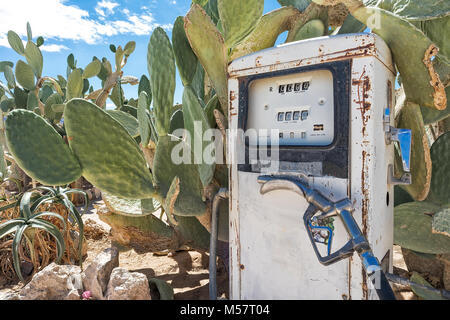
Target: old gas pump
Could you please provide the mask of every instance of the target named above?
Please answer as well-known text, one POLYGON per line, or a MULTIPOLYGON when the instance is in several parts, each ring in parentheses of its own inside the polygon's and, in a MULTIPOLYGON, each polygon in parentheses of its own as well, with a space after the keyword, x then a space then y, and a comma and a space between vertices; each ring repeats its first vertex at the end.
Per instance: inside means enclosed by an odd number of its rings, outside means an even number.
POLYGON ((395 70, 388 47, 381 38, 373 34, 355 34, 318 38, 285 44, 236 59, 229 66, 229 130, 228 153, 230 173, 229 203, 230 207, 230 299, 378 299, 377 292, 369 278, 380 271, 392 272, 393 218, 393 185, 412 181, 409 173, 410 131, 393 128, 393 114, 395 70), (394 177, 394 146, 403 157, 403 177, 394 177))

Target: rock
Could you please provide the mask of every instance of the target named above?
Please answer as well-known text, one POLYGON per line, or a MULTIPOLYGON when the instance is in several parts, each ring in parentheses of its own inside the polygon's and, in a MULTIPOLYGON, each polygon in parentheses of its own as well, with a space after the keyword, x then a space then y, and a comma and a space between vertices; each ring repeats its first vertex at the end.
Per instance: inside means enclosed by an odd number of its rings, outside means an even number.
POLYGON ((149 284, 147 277, 143 274, 138 272, 130 272, 123 268, 116 268, 112 271, 111 276, 107 289, 106 298, 108 300, 151 300, 149 284))
POLYGON ((86 218, 84 221, 84 235, 86 239, 99 240, 101 239, 109 233, 109 230, 106 230, 104 226, 99 224, 98 222, 91 218, 86 218))
POLYGON ((39 272, 35 274, 31 281, 27 285, 23 287, 19 294, 20 300, 79 300, 83 288, 82 287, 81 268, 73 265, 58 265, 53 262, 39 272))
POLYGON ((16 292, 12 291, 8 291, 6 292, 0 292, 0 300, 19 300, 19 294, 16 292))
POLYGON ((119 266, 119 252, 117 248, 111 247, 102 251, 84 271, 82 274, 82 278, 84 289, 90 291, 93 298, 96 299, 101 300, 105 299, 104 294, 107 288, 111 273, 113 269, 119 266))

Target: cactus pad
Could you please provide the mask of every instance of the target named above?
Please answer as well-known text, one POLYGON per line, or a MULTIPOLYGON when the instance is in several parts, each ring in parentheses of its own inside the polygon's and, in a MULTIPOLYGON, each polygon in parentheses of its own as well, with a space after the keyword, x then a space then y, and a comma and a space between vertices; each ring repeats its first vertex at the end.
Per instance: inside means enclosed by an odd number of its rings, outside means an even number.
POLYGON ((193 4, 185 18, 185 30, 191 46, 193 50, 209 77, 215 89, 224 113, 228 114, 227 108, 228 100, 227 77, 227 49, 224 43, 224 39, 205 11, 198 4, 193 4))
MULTIPOLYGON (((213 142, 211 136, 209 141, 204 140, 204 134, 206 130, 210 129, 209 123, 202 107, 194 91, 191 87, 187 86, 184 90, 183 95, 183 106, 184 128, 188 130, 190 134, 190 139, 189 143, 194 154, 194 163, 197 164, 200 178, 204 187, 206 187, 211 181, 214 173, 215 165, 215 159, 209 159, 209 162, 204 159, 205 155, 204 154, 213 142)), ((210 154, 206 156, 214 156, 210 154)))
POLYGON ((184 22, 183 17, 177 17, 173 27, 172 33, 172 37, 173 49, 181 79, 184 86, 190 85, 195 75, 197 67, 197 58, 191 48, 184 29, 184 22))
POLYGON ((250 33, 253 28, 262 15, 264 6, 264 0, 248 0, 244 1, 240 0, 218 0, 218 10, 223 29, 225 43, 229 49, 232 47, 250 33))
POLYGON ((168 133, 170 126, 170 117, 172 113, 173 100, 175 89, 175 61, 171 43, 164 30, 160 26, 153 31, 148 45, 147 62, 148 71, 150 75, 150 80, 153 97, 153 104, 155 113, 156 127, 159 135, 163 135, 168 133))
POLYGON ((125 112, 118 110, 106 110, 106 114, 107 113, 122 125, 133 138, 137 137, 139 134, 139 126, 138 121, 136 118, 129 114, 125 112))
POLYGON ((382 37, 386 42, 391 50, 395 62, 401 76, 406 95, 410 101, 417 103, 421 106, 434 108, 440 110, 445 109, 446 105, 446 96, 444 87, 433 67, 432 58, 436 55, 438 50, 431 40, 425 36, 423 32, 415 27, 410 23, 391 13, 382 9, 372 7, 368 8, 364 7, 361 2, 360 6, 353 6, 349 7, 351 13, 355 18, 364 23, 375 33, 382 37))
POLYGON ((63 112, 58 112, 54 111, 53 106, 54 105, 63 104, 63 99, 58 93, 54 93, 48 97, 45 103, 44 113, 46 118, 55 123, 60 121, 62 116, 63 112))
POLYGON ((73 99, 68 102, 64 111, 65 124, 70 147, 76 155, 81 165, 84 177, 96 186, 115 196, 131 199, 139 199, 152 198, 155 193, 152 182, 152 177, 147 167, 144 157, 135 141, 128 133, 125 128, 104 111, 91 102, 81 99, 73 99))
POLYGON ((431 290, 427 290, 424 288, 411 284, 411 288, 414 293, 419 297, 425 300, 444 300, 441 295, 432 290, 433 289, 434 289, 419 273, 415 272, 414 271, 410 279, 413 283, 416 283, 430 288, 431 290))
POLYGON ((184 124, 183 111, 182 109, 179 109, 172 114, 170 128, 170 133, 172 134, 175 130, 184 128, 184 124))
MULTIPOLYGON (((412 184, 408 185, 402 186, 415 200, 420 201, 424 200, 427 196, 429 192, 432 172, 432 165, 431 161, 427 135, 426 134, 421 113, 419 106, 413 103, 406 103, 401 110, 396 122, 398 128, 402 128, 411 129, 412 133, 411 152, 411 164, 410 164, 412 179, 412 184)), ((396 169, 401 168, 401 164, 397 156, 396 169)))
POLYGON ((445 208, 433 215, 432 225, 432 229, 433 233, 442 234, 447 236, 450 237, 450 208, 445 208))
POLYGON ((433 144, 430 151, 433 171, 430 190, 427 200, 444 205, 450 204, 450 186, 449 182, 450 162, 449 163, 450 155, 450 132, 447 132, 440 136, 433 144))
POLYGON ((159 187, 160 196, 165 197, 175 176, 178 176, 180 180, 180 192, 175 203, 173 212, 175 215, 190 216, 203 215, 206 209, 206 205, 202 200, 202 186, 196 165, 183 163, 175 164, 172 158, 172 152, 176 156, 187 156, 182 153, 186 152, 191 164, 193 161, 192 153, 189 147, 183 140, 171 135, 167 135, 159 137, 153 164, 153 172, 155 181, 159 187))
POLYGON ((73 182, 81 176, 81 170, 80 165, 68 146, 54 128, 47 123, 43 118, 30 111, 17 109, 9 113, 5 122, 6 139, 9 150, 14 157, 18 165, 32 178, 46 185, 64 185, 73 182))
POLYGON ((243 40, 234 47, 229 60, 233 60, 239 57, 267 48, 272 47, 275 43, 279 35, 289 27, 289 23, 295 16, 300 14, 298 10, 292 7, 284 7, 272 11, 262 16, 251 33, 243 40))
POLYGON ((440 207, 430 202, 411 202, 409 203, 402 204, 394 208, 394 243, 408 249, 419 252, 434 254, 450 253, 450 238, 444 235, 432 233, 432 215, 440 211, 440 207))
POLYGON ((151 214, 159 209, 160 205, 155 199, 125 199, 111 195, 104 191, 102 191, 102 199, 109 210, 117 214, 128 216, 141 216, 151 214), (144 204, 143 200, 145 200, 144 204))
POLYGON ((142 91, 139 95, 137 113, 137 118, 139 127, 139 131, 141 138, 141 142, 143 146, 147 146, 150 140, 151 134, 151 128, 150 119, 147 111, 147 107, 148 97, 145 91, 142 91))
POLYGON ((320 19, 312 19, 303 25, 294 36, 294 41, 302 40, 317 37, 319 37, 323 35, 325 30, 325 27, 323 23, 320 19))
POLYGON ((196 217, 176 216, 177 224, 175 228, 184 239, 183 243, 184 242, 194 247, 205 250, 209 250, 210 234, 204 226, 198 221, 196 217))

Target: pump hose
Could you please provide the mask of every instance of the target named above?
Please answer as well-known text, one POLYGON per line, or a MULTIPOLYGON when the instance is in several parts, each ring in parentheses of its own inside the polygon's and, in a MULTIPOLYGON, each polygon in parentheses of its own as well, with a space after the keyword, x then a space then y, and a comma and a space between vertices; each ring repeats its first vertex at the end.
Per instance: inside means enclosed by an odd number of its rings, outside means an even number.
POLYGON ((215 195, 213 199, 212 208, 211 226, 210 237, 209 260, 209 300, 217 300, 217 269, 216 265, 217 251, 218 227, 219 201, 226 199, 229 197, 228 189, 222 187, 215 195))
POLYGON ((369 277, 371 280, 377 294, 380 300, 396 300, 395 294, 394 293, 386 277, 385 273, 381 270, 377 270, 372 274, 369 277))

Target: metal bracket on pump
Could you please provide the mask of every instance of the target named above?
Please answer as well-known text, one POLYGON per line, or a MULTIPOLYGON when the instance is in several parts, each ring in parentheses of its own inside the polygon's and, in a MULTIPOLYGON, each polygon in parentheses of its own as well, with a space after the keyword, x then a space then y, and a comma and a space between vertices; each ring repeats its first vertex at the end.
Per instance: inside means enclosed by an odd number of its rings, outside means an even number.
POLYGON ((347 198, 337 202, 333 202, 328 199, 318 191, 311 188, 301 181, 295 178, 284 175, 262 175, 258 177, 258 181, 261 185, 260 193, 263 194, 276 190, 290 190, 304 197, 310 204, 303 216, 304 223, 314 250, 320 263, 326 266, 352 256, 355 250, 361 258, 364 269, 374 284, 379 298, 383 300, 395 300, 395 297, 378 260, 374 255, 368 242, 352 215, 353 208, 349 199, 347 198), (319 221, 333 216, 339 216, 341 219, 350 237, 349 241, 341 248, 332 254, 329 249, 327 256, 322 256, 317 248, 316 241, 313 235, 313 229, 310 224, 314 218, 319 221))

